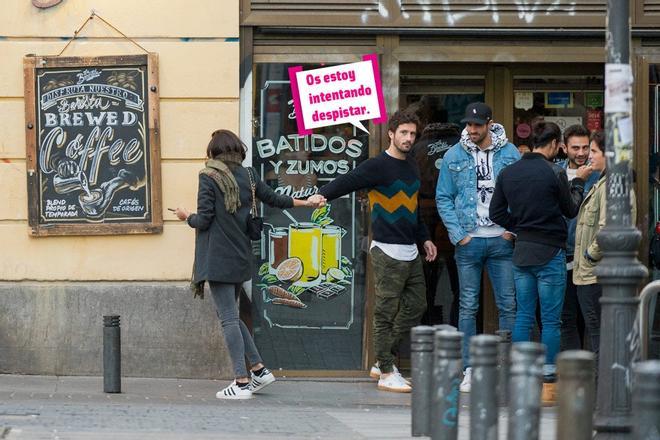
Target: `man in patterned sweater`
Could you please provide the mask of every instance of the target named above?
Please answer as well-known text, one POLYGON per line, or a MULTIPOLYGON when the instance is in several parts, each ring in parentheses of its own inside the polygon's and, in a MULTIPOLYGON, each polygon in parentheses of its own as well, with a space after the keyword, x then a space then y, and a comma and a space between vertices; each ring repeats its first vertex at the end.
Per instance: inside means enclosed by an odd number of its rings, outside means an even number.
POLYGON ((394 363, 401 339, 420 319, 426 308, 425 283, 422 264, 417 245, 422 245, 428 262, 436 258, 436 248, 418 214, 418 192, 420 185, 419 170, 413 158, 408 156, 416 137, 419 121, 415 114, 398 111, 388 121, 389 148, 379 155, 364 162, 349 173, 339 177, 320 189, 320 193, 329 201, 360 189, 367 189, 371 208, 372 242, 370 248, 370 253, 374 276, 376 296, 373 327, 376 364, 371 370, 371 375, 379 378, 378 388, 385 391, 400 392, 411 392, 411 386, 400 374, 394 363))

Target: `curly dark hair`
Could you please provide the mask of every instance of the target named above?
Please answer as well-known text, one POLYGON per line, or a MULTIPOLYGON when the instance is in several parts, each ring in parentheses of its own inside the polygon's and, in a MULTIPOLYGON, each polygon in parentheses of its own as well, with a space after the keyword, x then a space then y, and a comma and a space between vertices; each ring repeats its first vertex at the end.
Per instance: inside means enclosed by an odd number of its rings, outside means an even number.
POLYGON ((388 131, 396 132, 398 127, 403 124, 411 123, 415 124, 417 129, 421 128, 420 127, 420 121, 419 117, 415 114, 411 112, 405 111, 400 110, 391 115, 388 121, 388 131))

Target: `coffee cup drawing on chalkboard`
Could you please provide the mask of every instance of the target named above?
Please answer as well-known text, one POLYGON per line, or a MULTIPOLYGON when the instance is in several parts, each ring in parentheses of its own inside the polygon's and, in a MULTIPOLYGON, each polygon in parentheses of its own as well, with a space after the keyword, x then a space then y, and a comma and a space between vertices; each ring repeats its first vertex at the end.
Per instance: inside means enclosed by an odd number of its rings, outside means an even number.
POLYGON ((56 169, 56 174, 53 179, 54 190, 59 194, 66 194, 74 191, 81 190, 89 194, 88 180, 86 174, 80 170, 78 163, 70 159, 65 159, 58 162, 56 169))
POLYGON ((135 174, 122 168, 116 177, 108 181, 101 184, 100 187, 79 195, 79 202, 82 209, 89 217, 101 217, 105 212, 112 200, 115 194, 120 190, 129 187, 134 188, 138 187, 139 181, 135 174))

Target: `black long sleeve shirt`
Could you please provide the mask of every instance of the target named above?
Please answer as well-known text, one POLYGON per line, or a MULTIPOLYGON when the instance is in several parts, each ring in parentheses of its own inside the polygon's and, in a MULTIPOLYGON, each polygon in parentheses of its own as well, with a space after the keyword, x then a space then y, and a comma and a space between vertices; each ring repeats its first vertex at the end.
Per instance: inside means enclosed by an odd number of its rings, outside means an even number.
POLYGON ((517 162, 505 168, 498 176, 489 211, 491 220, 517 235, 517 243, 528 242, 566 249, 567 227, 564 217, 571 218, 576 217, 583 199, 584 180, 576 178, 569 183, 565 170, 561 167, 547 160, 540 153, 527 153, 517 162))

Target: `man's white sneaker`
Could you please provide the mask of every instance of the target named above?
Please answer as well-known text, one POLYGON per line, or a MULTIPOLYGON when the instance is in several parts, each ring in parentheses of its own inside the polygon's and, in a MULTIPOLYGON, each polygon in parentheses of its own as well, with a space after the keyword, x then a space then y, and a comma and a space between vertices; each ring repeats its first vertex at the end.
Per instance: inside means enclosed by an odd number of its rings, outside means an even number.
POLYGON ((249 399, 253 397, 252 392, 249 387, 242 388, 237 385, 235 381, 230 384, 230 385, 216 393, 216 398, 221 399, 233 400, 242 399, 249 399))
MULTIPOLYGON (((380 379, 381 375, 381 371, 379 367, 379 363, 377 361, 371 368, 370 372, 369 374, 371 378, 376 379, 380 379)), ((393 373, 400 374, 400 373, 396 365, 393 365, 393 373)), ((411 381, 407 379, 404 376, 404 381, 409 385, 411 385, 411 381)))
POLYGON ((371 368, 369 374, 371 378, 376 379, 380 379, 381 371, 379 367, 379 363, 377 361, 371 368))
POLYGON ((385 377, 381 377, 378 382, 378 389, 384 391, 404 393, 410 393, 412 389, 410 385, 408 385, 403 377, 398 373, 391 373, 385 377))
POLYGON ((469 393, 471 390, 471 382, 472 368, 468 366, 464 372, 464 376, 459 388, 460 392, 469 393))
POLYGON ((271 371, 264 367, 260 375, 255 375, 255 373, 251 371, 251 376, 250 387, 252 392, 255 393, 259 391, 268 385, 272 384, 276 380, 274 376, 271 371))

